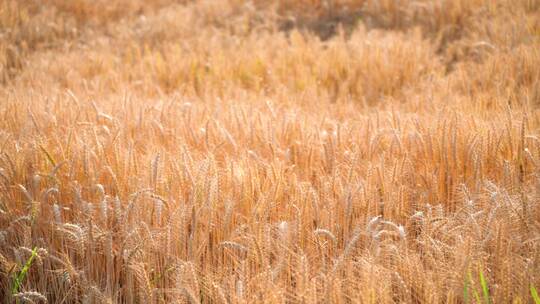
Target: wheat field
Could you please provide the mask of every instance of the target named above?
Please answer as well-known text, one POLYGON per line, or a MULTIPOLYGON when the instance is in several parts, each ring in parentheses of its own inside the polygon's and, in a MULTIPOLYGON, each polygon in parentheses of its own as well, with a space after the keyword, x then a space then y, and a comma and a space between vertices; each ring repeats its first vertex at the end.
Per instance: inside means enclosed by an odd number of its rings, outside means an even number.
POLYGON ((200 0, 0 0, 0 303, 539 303, 540 275, 540 0, 200 0))

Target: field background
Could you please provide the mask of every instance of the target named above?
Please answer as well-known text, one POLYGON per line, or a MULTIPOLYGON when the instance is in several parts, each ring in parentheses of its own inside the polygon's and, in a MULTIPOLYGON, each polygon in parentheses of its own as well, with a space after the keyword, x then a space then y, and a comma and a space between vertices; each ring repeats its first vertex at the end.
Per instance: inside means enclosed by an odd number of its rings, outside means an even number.
POLYGON ((253 1, 231 0, 183 1, 161 0, 0 0, 0 299, 10 303, 533 303, 540 277, 540 0, 449 0, 253 1))

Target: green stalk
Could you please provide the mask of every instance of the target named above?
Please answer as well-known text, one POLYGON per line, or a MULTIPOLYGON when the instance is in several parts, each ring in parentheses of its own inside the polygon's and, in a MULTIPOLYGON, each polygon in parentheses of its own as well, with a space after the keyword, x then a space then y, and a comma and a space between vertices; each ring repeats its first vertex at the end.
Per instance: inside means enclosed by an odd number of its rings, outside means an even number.
POLYGON ((530 287, 530 289, 531 295, 533 299, 535 304, 540 304, 540 298, 536 289, 532 284, 530 287))
POLYGON ((486 280, 481 269, 479 269, 480 284, 481 284, 484 299, 484 303, 489 304, 490 302, 489 290, 487 281, 486 280))
POLYGON ((11 288, 11 293, 14 294, 18 293, 21 286, 33 262, 33 261, 37 255, 37 247, 34 247, 32 251, 31 255, 21 270, 16 277, 13 283, 12 290, 11 288))

